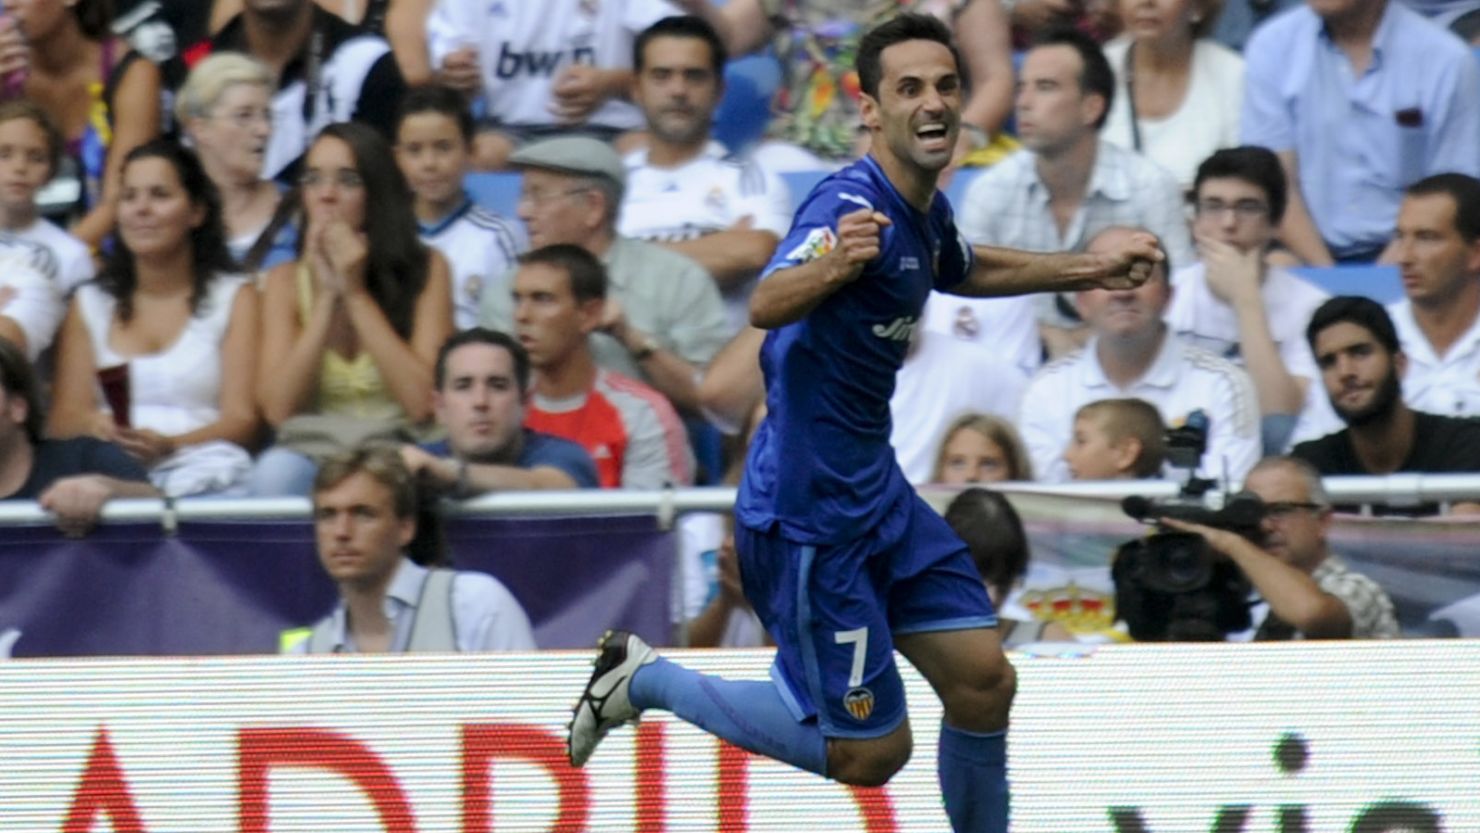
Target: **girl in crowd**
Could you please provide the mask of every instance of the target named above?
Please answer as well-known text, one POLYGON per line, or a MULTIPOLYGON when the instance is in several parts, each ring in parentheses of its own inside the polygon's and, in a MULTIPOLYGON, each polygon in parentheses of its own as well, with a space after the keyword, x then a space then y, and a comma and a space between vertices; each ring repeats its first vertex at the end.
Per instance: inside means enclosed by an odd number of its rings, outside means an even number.
POLYGON ((1011 481, 1032 480, 1031 463, 1021 439, 1013 426, 1004 419, 990 414, 968 413, 956 419, 948 428, 939 450, 930 482, 949 485, 1011 481))
POLYGON ((242 493, 260 423, 252 394, 259 322, 257 293, 245 277, 237 273, 225 244, 219 196, 193 153, 168 140, 155 140, 130 151, 120 171, 117 241, 96 282, 83 285, 76 292, 61 332, 50 432, 56 436, 88 434, 117 443, 146 466, 155 485, 168 496, 242 493))
POLYGON ((315 470, 314 457, 339 441, 392 434, 426 421, 430 417, 433 366, 437 350, 453 329, 448 268, 445 260, 418 240, 411 193, 386 143, 373 129, 352 122, 327 126, 308 149, 300 181, 305 216, 298 260, 277 266, 266 279, 259 398, 266 419, 279 430, 279 444, 263 454, 254 470, 252 488, 256 495, 308 494, 315 470))
POLYGON ((192 69, 176 98, 176 117, 221 196, 229 250, 248 274, 270 268, 295 257, 296 231, 288 219, 280 187, 262 177, 262 167, 271 134, 273 78, 265 66, 243 54, 224 52, 207 57, 192 69))
POLYGON ((0 17, 0 83, 10 95, 20 94, 40 104, 60 127, 68 150, 52 198, 43 202, 48 215, 75 220, 70 231, 96 250, 114 227, 114 204, 123 160, 132 149, 160 134, 160 101, 161 75, 157 67, 112 34, 109 0, 8 0, 0 17))

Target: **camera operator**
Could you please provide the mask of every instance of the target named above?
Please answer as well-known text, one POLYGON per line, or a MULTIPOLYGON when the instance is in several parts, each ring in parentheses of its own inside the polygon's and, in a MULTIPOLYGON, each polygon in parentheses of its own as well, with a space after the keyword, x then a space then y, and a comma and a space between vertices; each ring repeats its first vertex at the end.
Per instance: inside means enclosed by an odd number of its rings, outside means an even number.
POLYGON ((1328 550, 1327 537, 1332 511, 1318 472, 1307 462, 1289 457, 1270 457, 1260 461, 1247 477, 1244 487, 1264 501, 1262 548, 1236 533, 1168 518, 1163 521, 1169 527, 1201 535, 1211 548, 1231 558, 1269 606, 1269 615, 1257 629, 1255 640, 1367 638, 1397 637, 1399 630, 1391 600, 1374 580, 1354 572, 1328 550))

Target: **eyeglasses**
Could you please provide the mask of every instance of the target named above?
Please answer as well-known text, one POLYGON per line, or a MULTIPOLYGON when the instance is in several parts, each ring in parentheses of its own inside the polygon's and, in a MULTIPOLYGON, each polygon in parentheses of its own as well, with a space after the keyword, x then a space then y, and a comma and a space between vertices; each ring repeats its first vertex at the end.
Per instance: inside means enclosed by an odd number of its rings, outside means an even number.
POLYGON ((226 121, 239 128, 248 129, 258 122, 271 126, 273 122, 273 112, 267 108, 260 109, 243 109, 230 112, 213 114, 211 118, 221 121, 226 121))
POLYGON ((1264 504, 1264 510, 1265 516, 1273 520, 1283 520, 1288 518, 1298 511, 1302 510, 1315 512, 1326 509, 1325 505, 1312 502, 1273 502, 1264 504))
POLYGON ((298 184, 305 189, 315 188, 332 183, 343 189, 350 190, 364 187, 364 181, 360 174, 351 170, 343 170, 331 175, 327 175, 321 172, 311 170, 299 175, 298 184))
POLYGON ((1262 201, 1250 199, 1229 203, 1219 199, 1205 199, 1197 201, 1196 210, 1201 215, 1221 215, 1231 210, 1239 219, 1254 219, 1268 215, 1269 206, 1262 201))
POLYGON ((592 187, 584 186, 552 191, 530 190, 521 193, 516 204, 526 204, 533 205, 542 204, 558 198, 591 191, 592 187))

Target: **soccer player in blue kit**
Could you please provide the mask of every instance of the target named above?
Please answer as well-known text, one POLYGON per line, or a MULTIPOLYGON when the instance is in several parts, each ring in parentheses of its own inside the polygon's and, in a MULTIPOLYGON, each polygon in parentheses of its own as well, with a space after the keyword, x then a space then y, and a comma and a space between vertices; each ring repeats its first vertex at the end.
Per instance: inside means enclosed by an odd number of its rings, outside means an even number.
POLYGON ((824 180, 807 197, 751 300, 752 323, 769 331, 761 353, 769 411, 752 444, 737 502, 735 535, 745 593, 778 646, 771 682, 726 680, 692 671, 664 659, 633 633, 609 632, 602 641, 593 674, 574 712, 569 741, 570 763, 581 767, 607 732, 652 708, 664 709, 740 747, 851 785, 882 785, 910 759, 912 742, 895 648, 928 680, 944 704, 937 768, 947 814, 955 831, 1006 831, 1008 811, 1005 732, 1016 682, 998 639, 996 615, 965 545, 907 483, 891 449, 889 400, 913 330, 931 288, 969 296, 1138 286, 1163 256, 1150 235, 1136 235, 1113 254, 1038 254, 968 246, 956 231, 949 204, 935 187, 956 146, 962 97, 959 59, 946 27, 933 17, 903 13, 864 35, 858 50, 862 121, 873 139, 868 156, 824 180))

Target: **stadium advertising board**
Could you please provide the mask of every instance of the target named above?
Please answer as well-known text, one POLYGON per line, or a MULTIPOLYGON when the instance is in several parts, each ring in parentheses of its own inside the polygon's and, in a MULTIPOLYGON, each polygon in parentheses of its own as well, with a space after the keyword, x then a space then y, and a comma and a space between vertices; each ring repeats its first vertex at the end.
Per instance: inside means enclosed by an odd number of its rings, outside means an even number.
MULTIPOLYGON (((360 657, 0 662, 0 831, 200 833, 591 831, 946 831, 935 782, 934 747, 939 710, 922 680, 906 670, 918 749, 912 762, 886 789, 852 790, 739 752, 665 717, 614 734, 584 771, 564 765, 562 741, 567 709, 589 670, 584 653, 478 657, 360 657)), ((1086 657, 1016 656, 1020 685, 1010 751, 1016 833, 1318 833, 1480 830, 1480 644, 1454 641, 1260 646, 1115 646, 1086 657)), ((767 652, 684 652, 683 661, 703 670, 760 678, 770 661, 767 652)))

